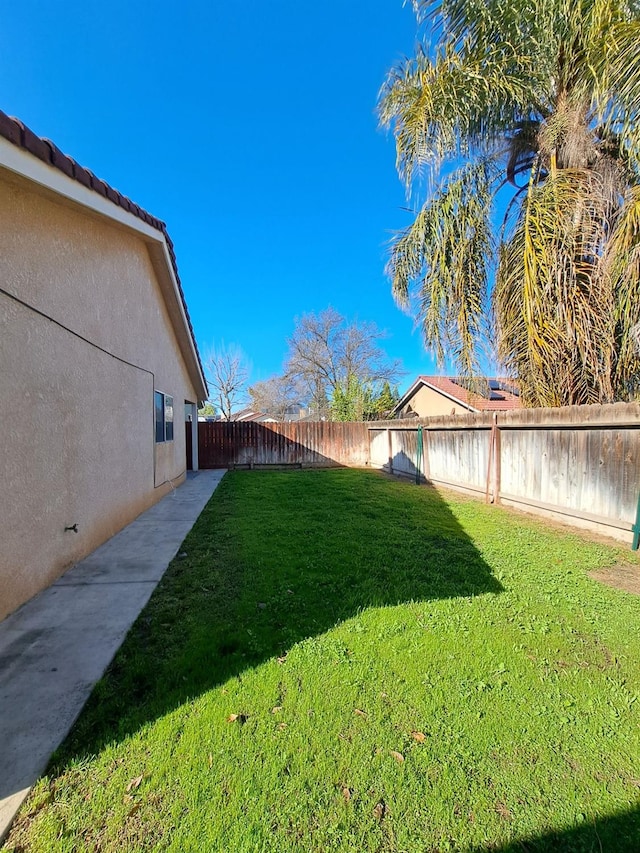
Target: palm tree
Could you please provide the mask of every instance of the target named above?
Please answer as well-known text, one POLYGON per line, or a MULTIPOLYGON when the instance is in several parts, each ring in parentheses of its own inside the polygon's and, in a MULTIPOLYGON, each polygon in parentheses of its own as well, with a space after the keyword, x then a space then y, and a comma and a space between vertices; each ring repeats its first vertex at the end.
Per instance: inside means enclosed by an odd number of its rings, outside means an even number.
POLYGON ((427 345, 443 360, 453 354, 463 375, 478 372, 478 351, 488 327, 494 330, 497 353, 507 371, 519 379, 524 404, 553 406, 630 399, 640 388, 640 11, 637 3, 609 0, 413 0, 423 36, 416 55, 391 70, 380 94, 380 122, 395 133, 398 169, 411 199, 418 201, 425 187, 428 195, 411 225, 393 240, 388 268, 397 304, 416 313, 427 345))

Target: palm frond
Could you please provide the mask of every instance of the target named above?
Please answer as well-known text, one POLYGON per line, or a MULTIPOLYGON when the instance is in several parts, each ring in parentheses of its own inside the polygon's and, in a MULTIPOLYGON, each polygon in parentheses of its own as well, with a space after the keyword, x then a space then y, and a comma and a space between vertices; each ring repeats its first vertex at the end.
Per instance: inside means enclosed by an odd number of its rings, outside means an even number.
POLYGON ((393 241, 387 272, 391 278, 394 297, 401 307, 414 310, 426 343, 435 353, 441 364, 447 352, 452 352, 462 373, 471 374, 476 370, 476 345, 487 303, 487 286, 489 269, 494 250, 490 220, 492 195, 491 188, 495 178, 495 162, 489 158, 471 167, 466 167, 451 175, 435 197, 420 210, 413 223, 393 241))
POLYGON ((638 394, 640 390, 640 341, 638 333, 640 329, 640 187, 636 186, 631 189, 619 214, 613 234, 607 248, 606 261, 610 266, 616 292, 615 308, 616 360, 614 379, 618 399, 628 399, 638 394))
POLYGON ((446 158, 467 157, 474 152, 484 156, 529 107, 529 76, 533 70, 526 58, 519 62, 514 74, 505 73, 503 50, 494 47, 480 56, 460 55, 448 47, 433 60, 421 49, 415 59, 404 61, 390 72, 380 94, 379 113, 381 125, 393 129, 396 140, 397 168, 406 186, 427 167, 436 167, 446 158))
POLYGON ((606 237, 606 204, 597 175, 588 169, 571 171, 564 168, 538 186, 531 182, 523 207, 519 228, 503 249, 495 292, 496 313, 499 318, 499 352, 509 368, 517 370, 523 384, 523 397, 529 405, 567 405, 579 402, 608 402, 614 397, 611 375, 614 347, 613 321, 615 306, 611 277, 603 253, 606 237))

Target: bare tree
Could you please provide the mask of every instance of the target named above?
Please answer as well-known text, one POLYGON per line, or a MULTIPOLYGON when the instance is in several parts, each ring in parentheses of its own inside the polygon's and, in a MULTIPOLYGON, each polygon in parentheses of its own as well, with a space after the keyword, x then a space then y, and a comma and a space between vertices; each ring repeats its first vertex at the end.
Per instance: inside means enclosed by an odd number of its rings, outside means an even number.
POLYGON ((286 420, 287 410, 304 399, 305 393, 299 382, 294 378, 287 375, 272 377, 266 380, 258 382, 249 388, 253 408, 258 411, 268 413, 280 421, 286 420))
POLYGON ((214 348, 206 360, 207 380, 211 392, 211 398, 215 405, 221 410, 223 418, 227 420, 234 420, 232 409, 244 398, 250 371, 248 362, 242 350, 236 345, 225 346, 224 342, 218 347, 214 348))
POLYGON ((319 417, 329 413, 329 402, 337 388, 347 386, 352 377, 359 382, 374 385, 386 382, 395 383, 403 374, 400 361, 390 360, 378 344, 387 335, 372 322, 349 322, 332 307, 317 314, 307 314, 297 319, 294 333, 288 341, 289 349, 288 359, 285 368, 285 375, 300 382, 305 388, 313 410, 319 417))

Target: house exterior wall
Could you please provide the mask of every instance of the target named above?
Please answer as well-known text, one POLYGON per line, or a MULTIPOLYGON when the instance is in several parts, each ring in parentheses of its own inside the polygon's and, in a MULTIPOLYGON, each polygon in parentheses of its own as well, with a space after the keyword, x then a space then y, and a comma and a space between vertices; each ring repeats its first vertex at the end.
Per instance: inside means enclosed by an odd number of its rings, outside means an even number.
POLYGON ((0 549, 0 618, 5 616, 153 504, 185 476, 184 401, 198 402, 163 296, 150 248, 141 236, 35 187, 24 179, 0 172, 0 287, 18 300, 0 292, 0 410, 2 414, 1 495, 2 545, 0 549), (174 441, 156 445, 154 426, 154 389, 174 398, 174 441), (78 533, 64 529, 77 523, 78 533))
POLYGON ((400 418, 406 417, 411 411, 416 413, 419 417, 446 416, 452 414, 468 414, 469 410, 465 407, 455 402, 443 394, 425 385, 420 385, 416 391, 402 408, 399 413, 400 418))

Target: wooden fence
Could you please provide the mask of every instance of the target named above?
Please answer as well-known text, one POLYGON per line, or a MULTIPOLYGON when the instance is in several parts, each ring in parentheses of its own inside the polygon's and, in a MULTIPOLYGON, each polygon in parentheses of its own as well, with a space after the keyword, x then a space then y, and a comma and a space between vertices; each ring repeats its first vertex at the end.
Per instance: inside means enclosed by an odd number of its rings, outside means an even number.
POLYGON ((289 465, 302 467, 363 466, 368 465, 368 425, 361 423, 307 422, 297 423, 218 422, 200 422, 198 426, 198 446, 199 468, 239 467, 256 468, 267 466, 284 466, 289 465))
POLYGON ((481 495, 488 501, 510 505, 600 531, 637 544, 640 501, 640 404, 614 404, 605 406, 588 406, 530 410, 424 419, 405 424, 399 421, 370 425, 371 442, 370 464, 390 471, 481 495), (421 461, 417 451, 420 431, 422 440, 421 461))
POLYGON ((640 404, 615 404, 540 410, 522 410, 493 414, 475 414, 414 420, 365 423, 303 423, 275 424, 248 422, 199 424, 199 458, 201 467, 257 467, 273 465, 375 467, 394 473, 474 493, 495 504, 502 503, 590 528, 627 541, 638 540, 640 500, 640 404))

